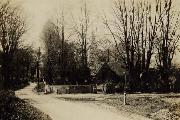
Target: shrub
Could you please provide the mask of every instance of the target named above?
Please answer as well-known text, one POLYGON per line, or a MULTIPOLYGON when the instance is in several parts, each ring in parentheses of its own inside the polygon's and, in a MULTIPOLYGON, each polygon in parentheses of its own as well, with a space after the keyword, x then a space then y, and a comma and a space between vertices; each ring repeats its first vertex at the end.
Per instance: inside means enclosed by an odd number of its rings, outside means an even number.
POLYGON ((14 92, 12 91, 0 91, 0 120, 51 120, 50 117, 44 114, 35 108, 30 105, 26 102, 16 97, 14 92))
POLYGON ((111 93, 115 93, 115 84, 111 82, 108 82, 105 84, 106 90, 105 92, 111 94, 111 93))
POLYGON ((35 87, 34 90, 38 92, 44 92, 45 86, 43 82, 40 82, 39 84, 39 89, 38 87, 38 83, 35 87))

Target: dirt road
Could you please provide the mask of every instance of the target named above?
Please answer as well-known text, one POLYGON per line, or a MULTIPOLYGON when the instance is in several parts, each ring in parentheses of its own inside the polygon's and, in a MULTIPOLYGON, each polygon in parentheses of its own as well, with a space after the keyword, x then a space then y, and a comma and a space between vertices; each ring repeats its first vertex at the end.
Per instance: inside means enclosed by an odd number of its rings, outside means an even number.
POLYGON ((131 115, 123 113, 121 113, 115 110, 105 109, 101 107, 95 105, 80 103, 75 103, 67 101, 64 101, 56 98, 55 95, 44 95, 42 94, 38 95, 32 91, 35 86, 35 84, 30 84, 30 86, 18 91, 16 91, 16 94, 19 98, 28 100, 32 105, 51 117, 54 120, 150 120, 148 119, 138 115, 131 115))

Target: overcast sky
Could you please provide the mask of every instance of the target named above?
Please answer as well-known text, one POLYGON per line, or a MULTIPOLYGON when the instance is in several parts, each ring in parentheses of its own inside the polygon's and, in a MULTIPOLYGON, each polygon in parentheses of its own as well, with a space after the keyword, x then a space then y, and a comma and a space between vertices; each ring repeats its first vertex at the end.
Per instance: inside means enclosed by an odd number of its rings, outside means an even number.
MULTIPOLYGON (((43 27, 49 19, 50 19, 54 16, 55 16, 63 10, 64 10, 65 18, 65 19, 70 20, 72 15, 71 15, 72 13, 75 17, 79 12, 81 7, 84 0, 13 0, 16 1, 22 7, 22 11, 25 16, 26 16, 26 20, 28 27, 28 31, 24 36, 27 42, 35 47, 43 46, 42 44, 41 35, 43 27)), ((112 15, 112 12, 113 0, 86 0, 87 5, 90 12, 90 15, 94 21, 96 21, 97 24, 94 26, 101 26, 100 28, 102 28, 102 19, 103 14, 110 16, 112 15)), ((175 2, 175 9, 179 11, 180 11, 180 0, 174 0, 175 2)), ((177 58, 180 58, 180 55, 179 54, 175 61, 180 61, 180 60, 177 60, 177 58)), ((138 1, 140 0, 136 0, 134 1, 138 1)))
MULTIPOLYGON (((51 19, 58 14, 61 14, 62 8, 63 10, 65 15, 65 19, 68 20, 72 19, 72 14, 73 16, 77 16, 77 15, 80 11, 81 5, 82 7, 83 0, 19 0, 19 2, 18 2, 23 8, 23 13, 25 13, 28 27, 28 31, 25 35, 26 41, 36 47, 41 46, 41 34, 43 27, 49 19, 51 19)), ((109 13, 110 9, 111 11, 112 1, 110 0, 87 0, 88 6, 88 8, 92 17, 91 19, 95 21, 100 21, 104 13, 109 13)))

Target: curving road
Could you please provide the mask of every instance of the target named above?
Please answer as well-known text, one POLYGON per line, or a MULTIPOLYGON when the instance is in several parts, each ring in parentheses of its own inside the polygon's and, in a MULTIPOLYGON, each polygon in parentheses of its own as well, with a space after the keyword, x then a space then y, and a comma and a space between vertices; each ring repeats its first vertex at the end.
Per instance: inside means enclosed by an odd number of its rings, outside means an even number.
POLYGON ((56 98, 55 95, 44 95, 42 94, 38 95, 32 91, 35 86, 36 85, 31 83, 30 86, 18 91, 16 91, 16 95, 20 98, 23 99, 27 99, 32 105, 51 117, 54 120, 150 120, 148 119, 138 115, 129 115, 122 113, 119 112, 115 110, 105 109, 96 105, 93 105, 81 103, 75 103, 67 101, 64 101, 56 98))

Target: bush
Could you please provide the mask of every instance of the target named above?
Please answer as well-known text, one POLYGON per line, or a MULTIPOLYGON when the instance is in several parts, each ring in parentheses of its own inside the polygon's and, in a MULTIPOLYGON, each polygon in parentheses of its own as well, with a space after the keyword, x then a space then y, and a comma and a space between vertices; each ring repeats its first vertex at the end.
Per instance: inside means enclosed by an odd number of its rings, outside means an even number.
POLYGON ((34 90, 38 92, 44 92, 45 86, 46 85, 42 82, 39 83, 39 89, 38 87, 38 83, 35 87, 34 90))
POLYGON ((111 93, 115 93, 115 84, 111 82, 107 82, 109 83, 106 83, 106 91, 104 92, 111 94, 111 93))
POLYGON ((109 94, 115 93, 116 89, 115 88, 115 84, 112 82, 107 82, 107 83, 99 85, 98 84, 98 88, 97 91, 102 92, 109 94))
POLYGON ((0 100, 5 100, 6 98, 10 98, 15 97, 15 92, 11 90, 3 90, 1 91, 0 92, 0 100))
POLYGON ((118 93, 122 93, 124 90, 124 83, 118 83, 115 87, 115 92, 118 93))
POLYGON ((18 85, 13 87, 13 90, 17 90, 22 89, 30 84, 27 82, 26 83, 22 83, 18 85))
POLYGON ((16 97, 14 92, 12 91, 0 91, 0 120, 51 120, 50 117, 42 113, 38 110, 30 105, 26 102, 16 97))

